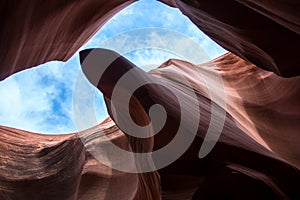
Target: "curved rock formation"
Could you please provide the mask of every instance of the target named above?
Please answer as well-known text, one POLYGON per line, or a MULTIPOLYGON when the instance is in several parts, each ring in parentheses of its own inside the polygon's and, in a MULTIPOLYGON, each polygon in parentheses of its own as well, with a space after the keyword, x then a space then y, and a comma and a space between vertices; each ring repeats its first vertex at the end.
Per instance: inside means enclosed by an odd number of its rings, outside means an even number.
POLYGON ((149 179, 149 174, 137 175, 139 174, 126 173, 115 170, 100 163, 86 148, 96 147, 102 143, 104 138, 108 137, 118 147, 130 150, 130 144, 125 136, 115 125, 109 118, 99 125, 82 132, 74 134, 58 135, 43 135, 0 126, 0 199, 18 199, 73 200, 77 199, 84 200, 102 199, 105 200, 118 199, 122 200, 135 199, 160 199, 156 195, 160 195, 158 185, 159 180, 154 179, 159 177, 155 172, 150 174, 156 184, 154 185, 152 179, 149 179))
MULTIPOLYGON (((299 78, 289 79, 281 78, 272 73, 264 71, 232 54, 229 53, 211 62, 202 64, 198 66, 179 60, 170 60, 148 74, 138 69, 136 78, 146 80, 153 79, 157 83, 155 86, 147 85, 138 90, 131 101, 130 108, 131 115, 138 124, 145 125, 150 122, 146 112, 153 103, 158 103, 164 106, 169 115, 165 126, 160 133, 146 140, 124 135, 109 118, 98 126, 76 134, 50 136, 36 134, 5 127, 1 127, 0 144, 1 156, 0 169, 1 199, 60 199, 159 199, 162 194, 164 199, 181 199, 185 198, 204 199, 210 199, 214 197, 216 188, 219 195, 238 199, 242 197, 248 199, 259 198, 296 199, 300 196, 297 187, 299 183, 299 159, 296 139, 292 140, 299 125, 293 122, 299 120, 296 103, 299 87, 296 83, 299 78), (197 136, 192 144, 184 154, 174 163, 160 170, 162 193, 159 190, 160 180, 156 173, 131 174, 117 171, 102 164, 93 157, 104 153, 94 149, 103 142, 104 136, 108 137, 113 143, 121 148, 136 152, 146 152, 159 149, 172 139, 178 127, 180 115, 178 103, 175 98, 169 98, 172 93, 167 89, 176 85, 184 95, 188 88, 183 84, 178 84, 175 74, 181 74, 193 85, 193 89, 197 92, 201 116, 197 136), (211 96, 205 91, 207 86, 197 74, 199 73, 214 77, 215 72, 222 75, 227 96, 226 113, 226 118, 220 139, 212 151, 203 159, 198 159, 198 153, 207 129, 211 113, 211 101, 207 98, 211 96), (284 117, 290 117, 286 124, 284 135, 287 143, 283 142, 279 138, 282 133, 272 120, 276 120, 284 117), (269 80, 276 82, 278 87, 266 87, 269 80), (270 98, 274 93, 272 89, 278 92, 277 98, 270 98), (250 122, 256 120, 260 122, 255 126, 250 122), (295 110, 294 114, 287 115, 289 110, 295 110), (277 118, 269 116, 274 113, 278 113, 277 118), (269 136, 268 131, 272 131, 273 135, 269 136), (284 99, 288 106, 283 105, 284 99), (251 188, 257 188, 254 192, 251 188)), ((117 80, 135 66, 121 56, 109 66, 98 85, 105 95, 108 107, 110 95, 117 80)), ((139 165, 133 160, 128 159, 128 164, 139 165)), ((188 105, 193 106, 193 98, 188 105)), ((195 118, 191 113, 191 121, 195 118)), ((126 85, 122 88, 126 91, 126 85)), ((101 49, 99 59, 101 59, 101 49)), ((85 51, 82 55, 89 52, 85 51)))
POLYGON ((271 71, 280 76, 287 77, 292 77, 300 75, 300 71, 298 59, 298 53, 300 50, 300 17, 298 12, 300 5, 299 1, 295 0, 286 1, 276 0, 271 2, 267 1, 253 0, 222 1, 214 0, 210 1, 202 0, 185 1, 177 0, 160 0, 163 2, 180 9, 183 14, 187 16, 206 34, 224 48, 249 61, 261 68, 271 71))
POLYGON ((1 127, 0 142, 0 190, 0 199, 6 200, 7 199, 76 199, 78 188, 80 181, 82 168, 84 163, 85 156, 83 151, 84 147, 79 139, 76 139, 75 135, 65 135, 49 136, 36 134, 5 127, 1 127))
MULTIPOLYGON (((200 29, 224 48, 249 61, 261 68, 275 72, 278 76, 291 77, 300 75, 300 70, 298 66, 298 53, 300 49, 300 18, 298 12, 299 4, 297 0, 282 1, 276 0, 271 3, 267 1, 250 0, 228 1, 211 1, 199 0, 191 1, 169 0, 161 0, 162 2, 180 9, 184 15, 188 16, 200 29)), ((42 4, 35 0, 29 3, 21 1, 2 1, 0 5, 1 13, 0 23, 1 27, 0 40, 1 47, 0 54, 0 81, 16 72, 53 60, 60 60, 65 61, 69 58, 107 21, 116 13, 134 1, 119 0, 107 1, 92 0, 80 2, 67 0, 58 2, 46 1, 42 4)))
MULTIPOLYGON (((140 126, 149 123, 148 109, 154 104, 161 104, 167 112, 167 120, 162 130, 155 136, 145 139, 135 138, 120 131, 112 121, 108 120, 97 126, 79 133, 51 136, 36 134, 1 126, 0 131, 0 199, 102 199, 161 199, 213 199, 217 193, 225 198, 242 199, 300 199, 298 190, 300 157, 298 144, 299 136, 299 79, 298 54, 300 45, 299 38, 299 3, 294 0, 284 2, 278 0, 270 2, 253 0, 225 1, 195 1, 161 0, 169 5, 177 7, 208 35, 222 46, 240 57, 230 53, 220 57, 211 62, 197 66, 180 60, 170 60, 148 74, 138 69, 134 74, 136 80, 152 82, 134 92, 130 105, 131 116, 140 126), (187 134, 197 118, 196 105, 201 113, 197 135, 187 150, 176 162, 158 171, 161 177, 155 172, 137 174, 121 172, 105 166, 93 158, 103 154, 96 149, 107 136, 116 145, 126 150, 136 152, 151 152, 162 148, 173 139, 180 124, 180 104, 170 89, 175 90, 185 98, 185 110, 191 113, 183 127, 187 134), (222 116, 225 111, 224 125, 221 136, 211 152, 203 159, 198 158, 199 149, 204 143, 212 114, 212 105, 216 106, 217 116, 222 116), (206 83, 213 83, 215 75, 220 75, 224 82, 224 89, 227 100, 225 105, 222 104, 221 90, 215 87, 210 91, 206 83), (197 99, 188 95, 190 91, 195 92, 197 99), (198 75, 199 72, 206 77, 206 82, 198 75), (183 75, 189 84, 180 81, 183 75), (276 75, 261 69, 273 71, 276 75), (279 76, 294 77, 287 79, 279 76)), ((1 11, 0 54, 0 81, 16 72, 52 60, 66 60, 73 54, 113 15, 134 1, 117 0, 109 1, 90 0, 86 1, 49 1, 41 2, 34 0, 29 3, 24 1, 1 1, 0 6, 1 11)), ((111 116, 110 97, 118 79, 135 66, 120 56, 107 70, 97 86, 104 93, 111 116)), ((154 164, 147 158, 144 164, 135 158, 127 161, 130 167, 140 167, 154 164)), ((121 88, 125 92, 129 90, 124 84, 121 88)))
POLYGON ((1 65, 0 74, 0 81, 16 72, 53 60, 66 61, 86 42, 114 15, 119 11, 130 4, 135 1, 122 0, 102 1, 97 0, 79 1, 65 0, 67 1, 45 1, 42 3, 37 0, 28 2, 20 1, 0 1, 0 27, 1 25, 0 40, 1 47, 0 54, 0 61, 1 65))
MULTIPOLYGON (((139 69, 127 60, 111 51, 103 49, 94 49, 81 52, 81 59, 83 63, 83 70, 90 79, 89 68, 93 69, 93 75, 97 74, 97 69, 104 67, 109 57, 113 57, 113 61, 106 69, 96 86, 102 91, 106 99, 110 114, 114 118, 111 109, 111 101, 114 88, 120 88, 122 92, 130 92, 131 84, 119 84, 118 81, 128 73, 133 72, 131 79, 138 83, 145 82, 133 95, 143 107, 146 113, 152 105, 161 104, 167 112, 167 120, 162 130, 154 136, 154 151, 162 148, 175 138, 179 126, 184 126, 186 139, 189 134, 194 134, 190 130, 197 117, 197 112, 192 111, 198 104, 201 115, 197 136, 186 152, 175 162, 160 171, 163 182, 165 174, 169 175, 173 173, 177 175, 182 173, 187 176, 194 176, 199 175, 199 181, 210 174, 218 174, 222 177, 228 173, 225 169, 226 167, 262 182, 253 184, 261 185, 263 183, 272 189, 263 194, 273 191, 272 195, 282 198, 296 198, 299 194, 296 188, 299 176, 299 150, 297 138, 297 132, 300 128, 298 123, 300 119, 299 106, 297 102, 299 98, 299 78, 287 79, 281 78, 270 72, 262 70, 230 53, 224 55, 213 61, 196 66, 188 62, 177 60, 170 60, 161 65, 158 69, 152 70, 149 74, 139 69), (222 109, 226 111, 225 121, 221 135, 215 148, 204 161, 200 160, 197 155, 208 128, 212 114, 212 104, 221 105, 222 97, 219 89, 224 89, 226 94, 226 105, 218 110, 217 116, 222 115, 222 109), (224 84, 224 88, 217 89, 214 79, 221 73, 224 84), (174 94, 174 90, 186 97, 185 104, 181 104, 174 94), (182 81, 181 76, 188 82, 197 95, 196 99, 189 95, 189 85, 182 81), (187 121, 181 125, 182 110, 187 110, 189 114, 187 121), (91 54, 97 60, 92 63, 83 61, 91 54), (204 166, 213 169, 205 169, 205 172, 199 172, 204 166), (276 83, 276 87, 267 85, 269 82, 276 83), (211 100, 211 96, 218 96, 213 103, 211 100), (279 119, 286 122, 279 124, 279 119), (273 165, 282 166, 274 169, 273 165), (205 80, 200 76, 206 76, 205 80)), ((115 108, 122 111, 116 121, 126 115, 125 104, 115 108)), ((121 96, 121 102, 113 101, 113 105, 121 104, 125 99, 121 96)), ((249 199, 262 194, 252 194, 249 199)), ((173 156, 172 151, 164 156, 173 156)), ((140 113, 135 116, 131 112, 131 116, 138 118, 140 113)), ((154 163, 160 162, 154 157, 154 163)), ((173 148, 181 148, 177 146, 173 148)))

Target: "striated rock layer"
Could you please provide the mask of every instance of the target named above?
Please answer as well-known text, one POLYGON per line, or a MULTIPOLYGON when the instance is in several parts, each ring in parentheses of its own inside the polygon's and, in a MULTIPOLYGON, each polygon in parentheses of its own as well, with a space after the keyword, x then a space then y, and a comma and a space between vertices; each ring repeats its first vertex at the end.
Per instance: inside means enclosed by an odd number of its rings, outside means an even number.
MULTIPOLYGON (((300 157, 299 152, 299 79, 298 54, 300 45, 299 38, 299 1, 293 0, 284 2, 277 0, 271 2, 254 0, 224 1, 195 1, 161 0, 169 5, 177 7, 197 25, 204 32, 223 47, 241 57, 228 53, 208 63, 197 65, 178 60, 168 60, 157 69, 147 73, 137 69, 133 75, 138 80, 152 82, 135 92, 129 105, 131 117, 142 126, 149 122, 148 110, 154 104, 161 104, 167 112, 166 124, 158 134, 147 139, 139 139, 124 133, 109 119, 97 126, 79 133, 52 136, 36 134, 1 126, 0 131, 0 199, 84 199, 173 199, 214 199, 221 196, 234 199, 300 199, 298 190, 300 157), (180 124, 180 106, 171 90, 175 90, 184 97, 184 109, 190 114, 183 128, 188 134, 199 113, 195 112, 198 107, 201 116, 195 138, 188 150, 175 162, 157 172, 141 173, 137 174, 117 171, 98 162, 96 157, 105 153, 97 150, 106 137, 119 147, 132 152, 147 152, 160 149, 173 139, 180 124), (212 118, 212 105, 216 106, 216 117, 226 114, 221 136, 211 152, 204 159, 199 159, 198 154, 212 118), (216 75, 221 75, 225 88, 217 88, 215 80, 216 75), (226 105, 222 101, 222 90, 226 95, 226 105), (188 95, 190 91, 195 92, 197 99, 188 95), (182 82, 182 75, 189 84, 182 82), (269 70, 275 73, 268 72, 261 69, 269 70), (281 77, 295 77, 287 79, 281 77)), ((33 0, 29 3, 24 1, 0 1, 0 23, 1 27, 0 38, 0 81, 16 72, 52 60, 67 60, 108 20, 117 12, 134 1, 123 0, 103 1, 96 0, 78 1, 39 1, 33 0)), ((95 85, 104 93, 110 114, 112 114, 110 106, 111 95, 117 80, 129 70, 136 68, 132 63, 121 57, 110 65, 104 76, 95 85)), ((156 160, 147 159, 142 164, 135 158, 128 161, 128 167, 138 167, 155 164, 156 160)), ((124 84, 121 88, 125 92, 129 90, 124 84)), ((90 52, 86 51, 80 56, 84 57, 90 52)))
MULTIPOLYGON (((186 138, 194 132, 190 132, 197 118, 198 111, 193 112, 198 105, 201 117, 195 140, 184 154, 175 162, 169 166, 159 171, 162 176, 162 182, 167 180, 164 176, 183 175, 191 177, 199 176, 199 180, 192 180, 197 185, 210 174, 217 174, 221 177, 228 176, 228 168, 249 177, 262 182, 269 187, 270 191, 264 191, 263 196, 272 191, 277 198, 295 198, 300 195, 296 188, 299 177, 300 155, 299 157, 298 135, 300 115, 299 111, 299 78, 283 79, 272 73, 262 70, 230 53, 224 55, 211 62, 205 63, 197 66, 187 62, 172 59, 161 65, 158 69, 152 70, 149 74, 139 69, 127 60, 114 52, 103 49, 86 50, 81 53, 81 61, 88 59, 91 54, 99 61, 93 63, 83 61, 83 70, 90 79, 89 69, 98 69, 106 66, 103 61, 111 56, 116 58, 106 69, 96 86, 102 91, 106 99, 107 106, 112 117, 111 102, 113 89, 118 88, 124 93, 130 92, 131 84, 117 84, 128 72, 134 72, 131 78, 135 83, 144 82, 138 90, 134 92, 132 98, 137 99, 147 113, 152 105, 159 104, 163 106, 167 113, 167 120, 161 131, 154 136, 154 150, 158 150, 173 140, 179 127, 184 127, 186 138), (198 154, 201 144, 206 136, 210 122, 212 121, 212 104, 217 104, 220 108, 213 114, 220 120, 225 109, 225 117, 224 126, 217 144, 209 155, 203 160, 198 158, 198 154), (180 120, 185 109, 189 113, 188 118, 182 125, 180 120), (215 80, 220 74, 225 86, 221 89, 215 80), (176 92, 182 95, 184 100, 183 105, 175 95, 176 92), (221 90, 225 90, 226 98, 226 104, 222 105, 223 96, 221 90), (198 98, 193 98, 188 91, 192 88, 198 98), (270 82, 277 84, 273 86, 268 84, 270 82), (182 75, 187 82, 182 81, 182 75), (215 97, 213 102, 211 96, 215 97)), ((118 122, 126 113, 125 104, 115 108, 123 111, 118 116, 118 122)), ((254 193, 249 191, 249 199, 260 196, 260 192, 254 193)), ((172 150, 164 155, 169 158, 173 155, 172 150)), ((131 112, 131 116, 140 117, 140 112, 136 116, 131 112)), ((182 148, 180 143, 173 148, 182 148)), ((232 189, 225 194, 236 192, 232 189)), ((169 188, 172 181, 164 187, 169 188)), ((160 162, 154 157, 154 163, 160 162)), ((113 102, 116 107, 118 100, 113 102)), ((184 176, 179 178, 184 180, 184 176)))
MULTIPOLYGON (((155 84, 147 84, 134 93, 129 105, 132 118, 140 125, 149 124, 148 110, 151 105, 159 103, 167 110, 168 117, 163 129, 153 137, 146 139, 135 138, 121 132, 109 118, 97 126, 76 134, 58 135, 42 135, 1 126, 0 143, 0 199, 46 199, 161 199, 198 199, 212 199, 221 195, 225 198, 243 199, 298 199, 300 194, 297 188, 299 184, 299 150, 296 132, 299 128, 300 115, 297 111, 299 106, 297 99, 299 99, 299 78, 287 79, 281 78, 274 74, 260 69, 230 53, 198 66, 184 61, 171 59, 149 73, 144 72, 122 57, 118 57, 107 69, 98 86, 105 96, 109 110, 112 90, 119 79, 130 69, 136 69, 135 76, 137 80, 154 81, 155 84), (97 151, 98 146, 105 141, 104 136, 108 137, 116 145, 128 151, 139 152, 147 152, 160 149, 173 139, 180 122, 180 108, 191 110, 197 101, 201 114, 197 136, 186 152, 175 162, 165 168, 159 170, 160 178, 156 172, 136 174, 120 172, 102 164, 94 158, 106 152, 97 151), (215 102, 210 101, 209 86, 217 74, 222 74, 226 95, 226 105, 218 110, 219 115, 226 111, 225 123, 218 143, 205 158, 199 160, 198 153, 210 123, 212 103, 222 105, 217 97, 215 102), (183 95, 188 94, 189 86, 177 81, 183 75, 190 84, 197 95, 197 100, 186 96, 187 107, 179 105, 170 89, 175 87, 183 95), (269 81, 276 82, 276 86, 268 85, 269 81), (204 81, 200 74, 209 78, 204 81), (285 120, 280 125, 277 120, 285 120)), ((196 118, 194 111, 190 111, 189 120, 184 125, 188 134, 190 125, 196 118)), ((99 49, 97 53, 99 60, 103 60, 103 54, 115 52, 99 49)), ((128 166, 137 166, 144 163, 128 159, 128 166)), ((88 49, 81 54, 82 59, 89 53, 88 49)), ((221 92, 216 88, 212 91, 217 96, 221 92)), ((127 85, 122 85, 122 91, 127 91, 127 85)))
POLYGON ((283 77, 292 77, 300 75, 300 71, 298 57, 298 53, 300 50, 300 16, 298 11, 300 6, 300 2, 296 0, 283 1, 279 0, 270 1, 252 0, 231 0, 223 1, 213 0, 209 1, 205 0, 193 0, 189 1, 185 0, 159 0, 170 5, 179 8, 182 13, 188 17, 206 34, 224 48, 249 61, 261 68, 271 71, 283 77))
MULTIPOLYGON (((105 200, 118 199, 122 200, 147 198, 150 199, 158 199, 159 191, 154 188, 159 186, 157 180, 155 186, 148 178, 148 174, 143 175, 126 173, 115 170, 104 165, 97 161, 86 149, 91 146, 96 147, 103 142, 103 135, 109 137, 112 142, 122 148, 129 150, 131 149, 130 144, 125 136, 115 125, 109 118, 99 125, 77 134, 55 135, 44 135, 23 131, 1 126, 0 131, 0 199, 21 199, 70 200, 78 199, 85 200, 101 199, 105 200), (86 141, 84 146, 82 141, 86 141)), ((159 178, 154 172, 153 177, 159 178)))
POLYGON ((31 0, 30 2, 20 1, 0 1, 0 27, 1 25, 0 40, 1 47, 0 54, 0 61, 1 65, 0 72, 0 81, 16 72, 53 60, 66 61, 86 42, 114 15, 119 11, 130 4, 135 1, 122 0, 98 1, 100 0, 77 1, 68 0, 60 1, 53 1, 49 0, 41 2, 37 0, 31 0))
MULTIPOLYGON (((292 77, 300 75, 300 69, 298 65, 298 52, 300 52, 300 32, 299 1, 295 0, 283 1, 275 0, 271 3, 267 1, 249 0, 228 1, 206 0, 183 1, 179 0, 160 0, 169 5, 179 8, 183 14, 190 18, 200 29, 224 48, 249 61, 261 68, 272 71, 282 77, 292 77)), ((0 1, 0 24, 1 28, 0 39, 1 48, 0 53, 0 81, 16 72, 53 60, 60 60, 65 61, 69 58, 90 38, 95 34, 98 29, 116 13, 134 1, 119 0, 105 1, 99 0, 77 1, 66 0, 55 2, 48 0, 41 4, 38 0, 33 0, 29 3, 22 1, 0 1)))

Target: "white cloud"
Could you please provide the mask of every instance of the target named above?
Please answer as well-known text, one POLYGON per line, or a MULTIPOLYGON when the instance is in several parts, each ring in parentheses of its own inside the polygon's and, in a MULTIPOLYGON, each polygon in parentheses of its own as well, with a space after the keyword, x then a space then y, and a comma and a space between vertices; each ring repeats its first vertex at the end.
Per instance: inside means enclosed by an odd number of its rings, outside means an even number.
MULTIPOLYGON (((169 58, 180 58, 197 63, 207 61, 207 58, 200 53, 199 47, 203 48, 213 58, 225 52, 223 49, 217 46, 183 15, 176 8, 171 8, 156 1, 148 0, 143 0, 137 2, 126 8, 114 17, 86 44, 81 49, 101 47, 115 50, 123 54, 134 63, 148 71, 150 69, 156 67, 169 58), (141 29, 147 27, 156 27, 159 29, 141 29), (177 31, 176 35, 171 30, 177 31)), ((66 133, 76 131, 77 127, 73 122, 73 91, 76 79, 80 68, 79 63, 78 53, 77 53, 66 63, 54 61, 44 64, 38 67, 23 71, 1 82, 0 83, 0 124, 30 131, 44 133, 66 133)), ((88 119, 94 114, 86 112, 92 107, 87 101, 94 89, 86 83, 82 82, 80 86, 81 98, 79 100, 77 109, 88 119)), ((99 92, 96 92, 96 102, 95 106, 96 114, 96 118, 98 122, 105 118, 107 115, 102 96, 99 92)), ((87 120, 83 125, 87 127, 95 125, 87 120)))
POLYGON ((0 87, 0 93, 2 98, 0 100, 0 120, 2 125, 10 126, 18 128, 27 130, 36 131, 38 126, 40 130, 44 124, 40 124, 43 120, 43 116, 39 115, 39 113, 48 114, 51 110, 51 99, 49 98, 49 94, 54 93, 53 87, 48 89, 46 92, 42 92, 38 85, 35 86, 31 80, 27 79, 27 83, 26 87, 27 89, 25 94, 24 89, 20 88, 19 84, 13 76, 4 82, 1 82, 0 87))

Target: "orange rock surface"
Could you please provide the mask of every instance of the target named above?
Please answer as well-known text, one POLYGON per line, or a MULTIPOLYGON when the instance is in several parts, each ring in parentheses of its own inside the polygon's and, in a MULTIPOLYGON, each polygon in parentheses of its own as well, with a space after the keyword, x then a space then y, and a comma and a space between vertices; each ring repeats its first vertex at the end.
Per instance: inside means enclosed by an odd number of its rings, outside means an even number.
MULTIPOLYGON (((43 135, 1 126, 0 131, 0 199, 74 200, 79 199, 85 200, 100 199, 110 200, 145 199, 215 199, 221 197, 228 199, 300 199, 299 186, 300 175, 299 171, 300 161, 299 137, 300 105, 299 62, 298 55, 300 51, 300 31, 299 2, 295 0, 285 1, 260 1, 254 0, 224 1, 195 1, 161 0, 165 3, 178 8, 210 37, 230 52, 210 62, 197 65, 179 60, 170 60, 162 64, 159 68, 147 73, 140 70, 135 75, 138 80, 153 80, 156 84, 143 87, 136 92, 130 105, 132 118, 142 125, 149 123, 148 108, 155 103, 161 104, 167 111, 168 117, 165 125, 159 134, 144 140, 124 134, 110 118, 99 125, 81 132, 63 135, 43 135), (117 171, 98 162, 87 149, 101 144, 103 136, 98 133, 103 132, 118 146, 129 151, 140 152, 158 150, 172 140, 180 123, 180 112, 178 102, 168 88, 175 88, 186 97, 187 109, 192 113, 185 126, 186 131, 196 117, 193 105, 198 105, 201 116, 196 138, 188 149, 178 160, 167 167, 154 172, 136 174, 117 171), (210 122, 212 105, 218 105, 218 115, 226 114, 221 136, 213 150, 203 160, 197 157, 210 122), (222 97, 218 88, 213 88, 213 100, 206 84, 213 84, 215 75, 220 75, 223 81, 227 104, 222 104, 222 97), (186 95, 190 88, 197 93, 197 100, 186 95), (181 75, 185 76, 190 85, 179 82, 176 78, 181 75), (199 72, 207 78, 208 82, 204 82, 197 74, 199 72)), ((17 72, 53 60, 67 60, 107 21, 115 14, 134 1, 116 0, 105 1, 99 0, 75 1, 68 0, 58 1, 0 1, 0 45, 0 81, 17 72)), ((117 62, 112 64, 97 86, 105 96, 108 109, 111 115, 110 100, 112 90, 117 80, 129 70, 136 67, 121 56, 117 62)), ((134 160, 129 160, 128 165, 140 165, 134 160)))

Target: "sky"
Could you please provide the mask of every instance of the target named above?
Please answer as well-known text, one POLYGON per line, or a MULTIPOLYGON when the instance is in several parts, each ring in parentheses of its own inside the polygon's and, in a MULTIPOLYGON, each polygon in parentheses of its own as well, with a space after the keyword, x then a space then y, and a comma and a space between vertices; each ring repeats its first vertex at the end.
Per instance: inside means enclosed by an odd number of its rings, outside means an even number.
POLYGON ((147 71, 155 68, 165 61, 171 58, 177 58, 189 61, 196 64, 210 60, 227 52, 219 46, 203 33, 186 17, 177 9, 169 7, 159 2, 152 0, 141 0, 130 5, 117 14, 110 20, 82 47, 66 62, 54 61, 48 62, 35 67, 15 74, 0 82, 0 125, 12 127, 37 133, 54 134, 59 134, 75 132, 79 130, 78 126, 74 122, 74 109, 78 109, 84 115, 90 106, 86 101, 86 96, 94 95, 94 106, 96 121, 88 121, 84 122, 80 129, 88 128, 104 120, 108 115, 103 100, 102 94, 87 81, 83 78, 78 88, 82 94, 82 98, 75 101, 77 103, 74 107, 74 91, 75 83, 83 76, 79 62, 78 51, 89 48, 107 48, 117 51, 139 67, 147 71))

